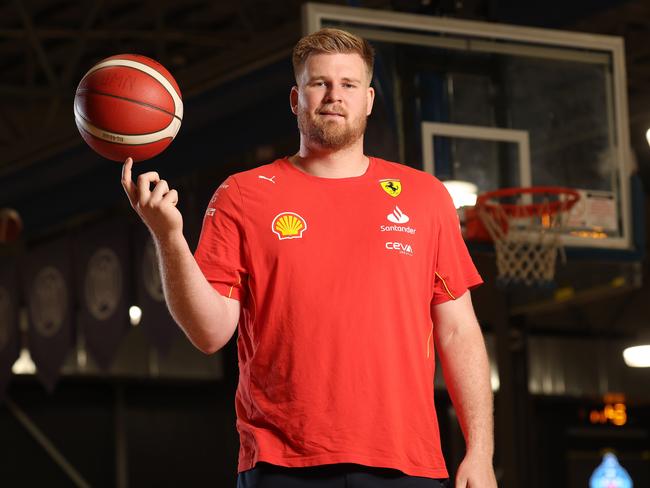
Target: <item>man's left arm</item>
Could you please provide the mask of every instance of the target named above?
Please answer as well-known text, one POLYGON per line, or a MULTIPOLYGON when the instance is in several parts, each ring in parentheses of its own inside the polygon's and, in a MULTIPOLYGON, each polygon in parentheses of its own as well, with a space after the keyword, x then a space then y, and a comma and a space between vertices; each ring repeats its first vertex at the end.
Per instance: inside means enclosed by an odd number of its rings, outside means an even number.
POLYGON ((432 305, 431 314, 434 326, 435 346, 442 365, 444 378, 466 442, 466 456, 457 471, 455 488, 492 488, 497 486, 493 466, 494 438, 493 429, 493 397, 491 388, 489 361, 482 333, 473 309, 470 292, 466 291, 463 295, 454 300, 432 305))

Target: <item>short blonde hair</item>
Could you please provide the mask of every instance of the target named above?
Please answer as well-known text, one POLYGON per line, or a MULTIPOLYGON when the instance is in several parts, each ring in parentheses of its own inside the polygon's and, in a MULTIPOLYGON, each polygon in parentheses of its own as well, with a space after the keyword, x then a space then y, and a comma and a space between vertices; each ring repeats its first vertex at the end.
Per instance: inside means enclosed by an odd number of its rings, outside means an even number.
POLYGON ((295 46, 293 50, 292 59, 295 79, 298 81, 298 74, 303 67, 309 56, 313 54, 330 54, 341 53, 346 54, 355 53, 361 56, 366 66, 369 81, 372 79, 375 53, 371 45, 364 39, 360 37, 343 30, 334 28, 323 28, 316 32, 301 38, 295 46))

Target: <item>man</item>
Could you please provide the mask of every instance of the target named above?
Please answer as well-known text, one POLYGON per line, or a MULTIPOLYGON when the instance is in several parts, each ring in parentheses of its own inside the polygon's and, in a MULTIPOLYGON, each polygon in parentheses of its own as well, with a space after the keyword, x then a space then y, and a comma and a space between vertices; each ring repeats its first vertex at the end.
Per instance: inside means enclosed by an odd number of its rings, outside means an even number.
POLYGON ((135 186, 131 179, 131 159, 126 160, 122 182, 131 202, 152 233, 159 252, 165 295, 172 315, 196 347, 209 355, 227 344, 239 323, 238 348, 240 375, 235 404, 240 442, 238 487, 440 487, 448 476, 441 450, 433 394, 435 344, 467 444, 467 453, 457 472, 456 487, 494 487, 492 398, 487 354, 467 289, 482 283, 461 237, 453 202, 443 186, 433 175, 363 154, 363 135, 375 96, 371 83, 374 53, 366 41, 341 30, 325 29, 299 40, 293 55, 296 84, 291 90, 290 103, 300 131, 300 149, 295 155, 229 177, 216 191, 205 215, 200 241, 193 257, 182 234, 182 216, 176 208, 178 196, 154 171, 139 176, 135 186))

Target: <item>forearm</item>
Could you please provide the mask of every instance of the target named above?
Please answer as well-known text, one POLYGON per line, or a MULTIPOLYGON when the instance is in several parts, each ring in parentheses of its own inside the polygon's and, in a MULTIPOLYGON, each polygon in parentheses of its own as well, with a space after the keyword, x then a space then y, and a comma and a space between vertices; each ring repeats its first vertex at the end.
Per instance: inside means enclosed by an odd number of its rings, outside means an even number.
POLYGON ((231 335, 228 324, 238 319, 230 316, 224 298, 209 284, 197 264, 182 233, 163 238, 153 238, 158 252, 161 278, 166 302, 172 316, 195 346, 205 353, 211 353, 221 348, 229 339, 231 335))
POLYGON ((494 446, 493 429, 493 397, 491 388, 489 362, 485 345, 481 331, 474 317, 472 322, 456 326, 453 333, 444 338, 437 347, 447 388, 455 408, 465 439, 468 454, 474 454, 492 459, 494 446))

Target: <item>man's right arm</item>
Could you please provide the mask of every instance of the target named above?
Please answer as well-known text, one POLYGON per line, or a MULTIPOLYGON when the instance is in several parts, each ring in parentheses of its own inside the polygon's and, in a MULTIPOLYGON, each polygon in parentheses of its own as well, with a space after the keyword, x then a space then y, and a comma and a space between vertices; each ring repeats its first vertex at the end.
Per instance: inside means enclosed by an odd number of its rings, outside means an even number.
POLYGON ((240 301, 220 295, 208 282, 196 262, 182 233, 162 239, 154 239, 158 252, 164 294, 171 314, 190 340, 198 349, 207 354, 214 353, 226 344, 235 332, 240 313, 240 301))
POLYGON ((236 328, 240 312, 240 305, 239 301, 222 296, 210 285, 198 266, 183 235, 183 225, 182 216, 176 206, 178 202, 178 191, 169 188, 167 182, 161 179, 156 172, 150 172, 139 175, 135 185, 131 177, 132 159, 128 158, 123 166, 122 177, 122 184, 132 206, 149 229, 152 235, 158 252, 162 283, 167 305, 173 317, 191 341, 198 349, 207 354, 213 353, 225 345, 232 336, 236 328))

